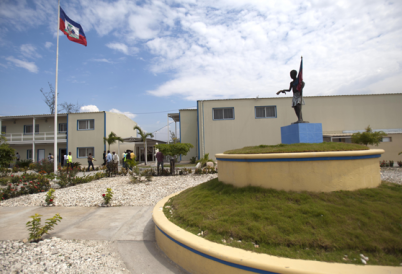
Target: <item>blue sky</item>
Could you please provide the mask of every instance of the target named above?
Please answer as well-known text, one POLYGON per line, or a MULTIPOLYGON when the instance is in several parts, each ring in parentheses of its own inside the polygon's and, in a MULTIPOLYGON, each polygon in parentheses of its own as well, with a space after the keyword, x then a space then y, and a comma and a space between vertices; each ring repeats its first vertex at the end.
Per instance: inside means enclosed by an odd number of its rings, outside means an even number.
MULTIPOLYGON (((197 100, 221 98, 274 97, 277 91, 288 87, 290 80, 288 71, 299 68, 300 56, 303 55, 305 95, 324 95, 390 93, 401 92, 399 83, 402 78, 402 1, 328 1, 324 0, 296 1, 222 0, 218 1, 172 0, 125 1, 77 0, 61 0, 61 6, 69 17, 83 26, 88 42, 87 48, 69 40, 60 32, 58 102, 80 103, 82 111, 94 110, 122 112, 134 120, 146 131, 153 132, 166 125, 166 112, 178 112, 178 109, 195 107, 197 100)), ((29 1, 17 0, 1 0, 0 5, 0 115, 16 115, 49 113, 39 89, 49 90, 48 81, 54 86, 56 57, 57 1, 41 0, 29 1)))

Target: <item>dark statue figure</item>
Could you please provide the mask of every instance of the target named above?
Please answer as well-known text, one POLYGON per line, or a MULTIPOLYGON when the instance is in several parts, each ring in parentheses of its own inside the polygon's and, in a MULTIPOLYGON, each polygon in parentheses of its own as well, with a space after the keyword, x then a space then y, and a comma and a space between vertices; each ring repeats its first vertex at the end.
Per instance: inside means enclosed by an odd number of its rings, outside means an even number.
POLYGON ((294 109, 298 119, 299 120, 294 123, 291 124, 300 123, 307 123, 309 122, 303 121, 302 114, 302 105, 306 105, 303 99, 303 89, 305 85, 305 84, 302 80, 302 84, 299 87, 300 90, 298 90, 298 85, 297 72, 296 70, 292 70, 290 73, 290 77, 294 80, 290 83, 289 89, 287 90, 281 90, 276 93, 278 96, 281 92, 282 93, 286 94, 286 92, 290 92, 292 89, 293 93, 292 106, 294 109))

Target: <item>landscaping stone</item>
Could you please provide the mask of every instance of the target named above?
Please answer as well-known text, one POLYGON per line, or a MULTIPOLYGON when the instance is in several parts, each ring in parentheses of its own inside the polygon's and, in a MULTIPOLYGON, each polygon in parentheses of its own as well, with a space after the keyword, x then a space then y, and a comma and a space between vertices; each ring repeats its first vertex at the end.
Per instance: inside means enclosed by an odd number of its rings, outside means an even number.
MULTIPOLYGON (((199 175, 192 174, 180 176, 155 176, 151 182, 135 183, 131 183, 129 176, 121 176, 105 178, 87 183, 65 188, 57 189, 55 193, 56 197, 53 205, 57 207, 59 206, 72 207, 76 206, 85 207, 96 207, 103 202, 102 194, 105 193, 106 188, 111 188, 114 194, 110 202, 111 206, 150 206, 155 204, 164 197, 169 195, 210 180, 216 178, 218 174, 211 174, 199 175)), ((46 192, 34 194, 25 195, 10 199, 0 202, 0 206, 10 207, 21 206, 41 206, 45 200, 46 192)))

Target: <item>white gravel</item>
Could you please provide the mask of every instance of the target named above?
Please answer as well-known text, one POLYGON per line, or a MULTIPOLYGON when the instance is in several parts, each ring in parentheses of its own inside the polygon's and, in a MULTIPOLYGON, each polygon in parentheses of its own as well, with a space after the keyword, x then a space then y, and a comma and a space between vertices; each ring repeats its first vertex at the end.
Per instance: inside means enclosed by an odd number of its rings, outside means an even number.
POLYGON ((381 168, 381 180, 382 180, 402 185, 402 168, 398 168, 400 167, 396 168, 381 168))
POLYGON ((125 267, 124 263, 115 249, 112 242, 104 241, 63 240, 55 237, 54 238, 45 240, 38 243, 27 243, 25 244, 21 241, 0 241, 0 273, 108 273, 131 273, 125 267))
MULTIPOLYGON (((154 205, 163 198, 169 195, 210 180, 217 177, 217 174, 197 175, 192 174, 183 176, 167 176, 153 177, 151 182, 134 183, 131 183, 128 176, 121 176, 106 178, 75 186, 60 189, 56 189, 54 202, 55 206, 72 207, 88 207, 99 206, 103 201, 102 194, 106 193, 106 188, 111 188, 113 192, 113 198, 111 201, 111 206, 150 206, 154 205)), ((28 206, 40 206, 45 200, 46 192, 36 194, 26 195, 0 202, 0 206, 5 207, 28 206)))

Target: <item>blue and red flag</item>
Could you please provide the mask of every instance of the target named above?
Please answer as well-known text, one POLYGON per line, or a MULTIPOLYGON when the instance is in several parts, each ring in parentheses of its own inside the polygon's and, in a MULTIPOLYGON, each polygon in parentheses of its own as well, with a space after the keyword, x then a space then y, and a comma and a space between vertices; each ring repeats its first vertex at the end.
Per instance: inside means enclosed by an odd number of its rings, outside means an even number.
POLYGON ((300 68, 299 71, 297 79, 298 82, 297 83, 296 90, 300 92, 302 91, 303 85, 303 58, 301 58, 300 68))
POLYGON ((65 13, 61 7, 60 8, 60 30, 66 35, 69 40, 83 45, 87 47, 87 41, 83 29, 80 24, 77 23, 70 19, 65 13))

